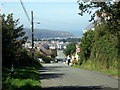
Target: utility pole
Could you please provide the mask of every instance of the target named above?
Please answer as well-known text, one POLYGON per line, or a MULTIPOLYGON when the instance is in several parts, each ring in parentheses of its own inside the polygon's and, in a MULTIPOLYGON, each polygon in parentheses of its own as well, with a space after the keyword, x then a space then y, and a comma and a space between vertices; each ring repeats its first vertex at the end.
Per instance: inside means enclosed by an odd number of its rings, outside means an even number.
POLYGON ((31 22, 32 34, 32 56, 34 59, 34 30, 33 17, 33 11, 31 11, 31 22))

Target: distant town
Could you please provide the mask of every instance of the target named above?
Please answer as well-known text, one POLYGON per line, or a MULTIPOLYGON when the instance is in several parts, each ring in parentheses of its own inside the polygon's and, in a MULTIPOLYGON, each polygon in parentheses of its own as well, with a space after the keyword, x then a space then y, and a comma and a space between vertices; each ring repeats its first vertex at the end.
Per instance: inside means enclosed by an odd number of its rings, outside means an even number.
MULTIPOLYGON (((46 38, 42 39, 34 39, 34 46, 35 48, 39 48, 41 44, 45 43, 46 44, 49 46, 49 49, 56 49, 61 50, 65 49, 68 44, 72 42, 78 42, 79 44, 81 37, 72 37, 70 38, 61 38, 49 39, 51 38, 47 39, 46 38)), ((32 48, 32 42, 33 41, 29 40, 23 45, 25 48, 32 48)))
POLYGON ((49 39, 34 39, 34 50, 32 50, 32 40, 29 40, 24 44, 23 45, 24 48, 27 48, 27 50, 32 51, 37 51, 41 54, 49 57, 55 58, 57 56, 58 50, 62 50, 62 52, 65 48, 66 50, 66 46, 71 43, 74 42, 80 43, 81 38, 79 37, 73 37, 69 38, 63 38, 49 39))

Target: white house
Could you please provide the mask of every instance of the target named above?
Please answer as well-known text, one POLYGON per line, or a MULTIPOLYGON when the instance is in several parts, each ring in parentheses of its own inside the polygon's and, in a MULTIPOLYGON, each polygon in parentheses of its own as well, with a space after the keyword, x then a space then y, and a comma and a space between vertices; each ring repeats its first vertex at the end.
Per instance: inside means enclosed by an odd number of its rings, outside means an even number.
POLYGON ((100 23, 101 19, 99 18, 97 18, 94 22, 90 23, 83 31, 83 33, 88 32, 86 31, 93 30, 94 32, 95 26, 96 23, 98 25, 102 23, 100 23))

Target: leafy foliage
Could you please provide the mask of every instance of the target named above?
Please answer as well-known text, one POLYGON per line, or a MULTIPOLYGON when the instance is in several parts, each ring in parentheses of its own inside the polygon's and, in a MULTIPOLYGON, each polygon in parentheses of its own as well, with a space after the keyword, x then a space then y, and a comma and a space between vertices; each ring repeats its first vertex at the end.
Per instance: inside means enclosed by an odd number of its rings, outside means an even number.
POLYGON ((54 58, 57 56, 57 49, 52 49, 51 52, 51 57, 54 58))
POLYGON ((11 73, 10 69, 4 68, 3 67, 4 74, 3 72, 2 85, 2 89, 5 90, 17 90, 15 89, 20 90, 26 90, 31 89, 36 90, 40 90, 41 88, 39 80, 39 75, 40 77, 38 70, 37 72, 37 68, 35 67, 22 67, 24 68, 19 68, 15 69, 14 74, 11 74, 11 73))
POLYGON ((39 90, 41 88, 39 80, 39 73, 40 72, 36 71, 42 67, 40 63, 36 60, 37 56, 35 53, 35 58, 32 57, 32 53, 31 52, 27 50, 22 47, 22 44, 26 42, 27 38, 28 37, 24 37, 25 32, 23 32, 23 25, 19 26, 19 20, 13 20, 13 14, 9 14, 6 19, 5 15, 1 16, 3 17, 2 28, 2 50, 3 54, 2 69, 2 89, 5 90, 26 90, 24 89, 29 90, 27 89, 39 90), (10 68, 13 63, 14 67, 14 71, 10 71, 12 70, 10 68))
POLYGON ((24 36, 25 34, 25 32, 23 32, 23 25, 19 25, 19 19, 15 20, 13 20, 13 14, 10 14, 6 17, 5 15, 1 16, 3 17, 2 28, 2 44, 3 48, 2 46, 3 50, 2 48, 3 55, 2 53, 3 57, 3 59, 2 63, 3 67, 7 67, 10 68, 13 63, 14 67, 27 66, 33 66, 38 65, 38 67, 40 67, 40 63, 39 63, 35 60, 36 58, 38 56, 35 56, 35 58, 33 58, 30 51, 28 51, 22 47, 22 43, 23 45, 26 41, 27 39, 28 38, 24 36))
POLYGON ((17 52, 18 54, 17 50, 20 48, 22 48, 22 44, 27 40, 27 37, 23 37, 25 33, 26 32, 22 32, 23 28, 23 25, 19 26, 18 25, 19 22, 18 21, 20 20, 16 19, 18 20, 13 20, 13 14, 9 14, 7 17, 7 19, 4 18, 6 18, 4 14, 2 17, 3 17, 2 26, 2 44, 3 48, 2 46, 3 50, 2 48, 3 56, 3 66, 10 67, 13 62, 14 62, 16 57, 17 57, 17 52), (17 39, 20 37, 21 37, 21 39, 17 39))
POLYGON ((50 61, 54 61, 55 59, 56 58, 52 58, 41 54, 38 53, 40 52, 36 52, 37 56, 37 58, 42 58, 45 63, 50 63, 50 61))
POLYGON ((65 47, 67 48, 63 50, 65 51, 63 51, 66 56, 69 55, 73 55, 71 54, 75 53, 76 49, 76 44, 78 43, 75 42, 73 42, 69 44, 65 47))
POLYGON ((90 21, 94 20, 95 16, 96 15, 101 18, 104 19, 105 19, 105 18, 108 20, 115 20, 120 19, 119 14, 120 16, 120 9, 119 11, 120 6, 120 2, 93 2, 95 1, 91 2, 86 2, 83 0, 85 2, 77 2, 79 3, 79 7, 80 11, 79 15, 83 16, 85 12, 86 14, 86 12, 93 15, 91 15, 91 20, 90 21), (92 14, 92 10, 95 9, 97 9, 96 12, 92 14), (110 18, 106 18, 107 17, 108 17, 110 18))
POLYGON ((117 48, 118 42, 118 37, 113 34, 110 33, 108 29, 109 29, 108 26, 104 25, 106 24, 101 24, 101 25, 96 27, 95 30, 95 37, 94 48, 92 50, 91 57, 91 61, 92 59, 95 65, 98 61, 99 65, 99 67, 106 69, 107 67, 107 69, 111 67, 117 68, 118 58, 119 57, 118 52, 118 46, 117 48))
POLYGON ((79 15, 83 16, 86 12, 90 14, 91 14, 92 10, 90 9, 96 9, 96 12, 91 15, 91 20, 89 21, 94 21, 96 14, 99 19, 100 17, 100 21, 95 24, 94 31, 90 31, 86 32, 81 40, 81 42, 80 46, 82 49, 82 53, 80 54, 80 58, 79 63, 80 65, 85 63, 89 62, 89 66, 90 65, 97 68, 108 69, 118 68, 118 63, 120 59, 119 55, 120 51, 120 17, 119 18, 120 12, 120 2, 79 2, 79 7, 80 11, 79 15), (90 33, 91 32, 93 33, 90 33))
POLYGON ((86 61, 90 58, 91 50, 93 46, 94 40, 94 31, 89 31, 83 34, 85 36, 83 37, 82 37, 81 41, 80 46, 82 50, 82 52, 80 54, 81 60, 80 58, 79 64, 83 64, 81 63, 85 60, 86 61))

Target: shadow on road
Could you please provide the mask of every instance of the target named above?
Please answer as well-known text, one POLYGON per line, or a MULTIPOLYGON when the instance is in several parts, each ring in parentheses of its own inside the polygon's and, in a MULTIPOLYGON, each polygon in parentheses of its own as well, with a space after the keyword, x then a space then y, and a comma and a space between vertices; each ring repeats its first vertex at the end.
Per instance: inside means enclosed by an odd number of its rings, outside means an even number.
POLYGON ((54 73, 47 73, 45 74, 40 74, 41 76, 40 77, 41 81, 43 79, 49 79, 56 78, 60 77, 59 78, 63 76, 61 75, 65 75, 64 74, 54 73))
POLYGON ((41 88, 41 90, 120 90, 117 88, 112 88, 108 87, 96 86, 62 86, 58 87, 51 87, 45 88, 41 88))
MULTIPOLYGON (((47 86, 46 87, 42 87, 41 90, 120 90, 118 88, 114 88, 101 86, 68 86, 70 85, 66 86, 68 85, 58 86, 49 86, 49 84, 47 88, 47 86)), ((61 78, 64 76, 62 75, 66 75, 64 73, 60 73, 59 70, 59 68, 66 68, 64 67, 69 68, 65 66, 46 66, 48 67, 44 67, 40 70, 38 71, 42 72, 40 74, 40 80, 47 79, 47 80, 50 79, 61 78), (59 73, 56 72, 57 70, 58 72, 59 73)), ((46 85, 47 85, 47 83, 45 83, 46 85)))
MULTIPOLYGON (((38 71, 43 72, 52 71, 56 71, 56 69, 61 68, 66 68, 68 66, 46 66, 48 67, 43 67, 38 71)), ((57 69, 57 71, 58 71, 58 70, 57 69)))
POLYGON ((48 67, 44 67, 41 69, 45 69, 49 70, 57 68, 65 68, 69 66, 46 66, 48 67))
POLYGON ((53 69, 53 66, 51 70, 51 67, 44 67, 40 70, 38 71, 41 72, 40 75, 40 80, 45 79, 51 79, 56 78, 60 78, 65 74, 60 73, 56 73, 56 71, 60 71, 55 69, 58 68, 62 68, 60 67, 54 67, 53 69))

